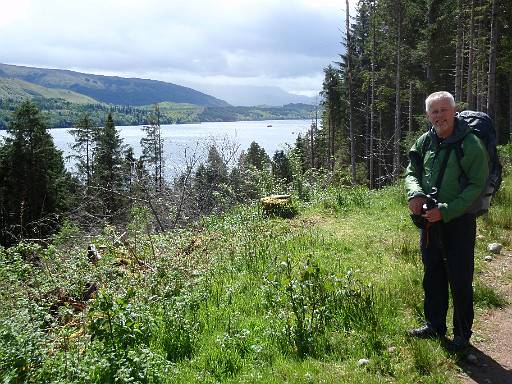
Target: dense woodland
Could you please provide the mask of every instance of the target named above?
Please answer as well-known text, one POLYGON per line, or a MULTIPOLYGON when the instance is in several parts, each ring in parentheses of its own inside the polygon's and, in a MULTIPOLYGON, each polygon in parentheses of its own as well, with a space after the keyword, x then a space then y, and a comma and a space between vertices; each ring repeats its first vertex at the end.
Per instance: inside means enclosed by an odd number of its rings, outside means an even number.
MULTIPOLYGON (((255 199, 269 193, 297 193, 300 198, 307 198, 307 187, 318 182, 340 184, 365 184, 372 189, 384 186, 399 178, 407 159, 405 155, 412 142, 427 126, 424 114, 424 98, 435 90, 448 90, 454 94, 459 108, 485 111, 494 119, 500 143, 506 143, 512 134, 512 33, 511 29, 512 3, 503 0, 441 1, 359 1, 356 18, 349 18, 348 2, 343 37, 344 54, 340 55, 340 62, 330 64, 325 69, 321 108, 308 110, 312 118, 311 129, 305 137, 299 137, 287 153, 281 151, 269 155, 255 142, 243 152, 235 143, 219 143, 210 147, 205 160, 189 152, 185 169, 173 180, 164 180, 165 150, 160 139, 160 124, 168 122, 171 106, 164 104, 146 108, 123 106, 112 109, 99 105, 90 110, 85 107, 73 121, 75 140, 73 147, 79 170, 71 176, 64 168, 60 152, 56 150, 47 131, 48 123, 37 105, 27 101, 13 112, 7 131, 8 135, 0 150, 0 197, 1 243, 7 246, 24 238, 42 238, 55 230, 65 217, 91 230, 105 223, 123 225, 130 216, 130 210, 142 205, 152 212, 155 230, 162 231, 187 224, 205 215, 222 211, 238 203, 255 199), (131 149, 124 145, 115 127, 118 114, 137 116, 147 122, 146 135, 141 141, 143 156, 136 160, 131 149), (98 129, 100 116, 103 121, 98 129)), ((225 119, 226 113, 236 119, 240 117, 238 108, 212 107, 192 112, 225 119)), ((260 114, 246 107, 242 112, 252 118, 267 117, 271 110, 260 109, 260 114)), ((303 106, 289 105, 287 111, 292 113, 303 110, 303 106)), ((59 108, 59 104, 40 104, 43 110, 59 108)))
POLYGON ((302 145, 310 160, 304 163, 313 168, 327 167, 330 171, 345 173, 348 166, 352 183, 366 183, 372 188, 382 186, 400 177, 404 165, 406 153, 412 142, 427 126, 424 111, 424 98, 433 91, 446 90, 453 94, 460 110, 468 109, 486 112, 495 120, 499 143, 507 143, 512 135, 512 2, 504 0, 441 0, 385 1, 360 0, 358 5, 356 18, 350 18, 347 1, 347 23, 343 26, 345 54, 340 55, 340 62, 327 66, 324 71, 322 130, 313 128, 309 138, 304 138, 302 145))

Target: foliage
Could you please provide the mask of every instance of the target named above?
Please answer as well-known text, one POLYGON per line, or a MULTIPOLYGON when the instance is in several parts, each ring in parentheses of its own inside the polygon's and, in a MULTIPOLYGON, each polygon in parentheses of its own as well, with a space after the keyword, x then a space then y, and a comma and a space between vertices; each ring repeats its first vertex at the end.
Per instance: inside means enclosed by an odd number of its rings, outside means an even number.
POLYGON ((151 115, 151 125, 142 127, 144 132, 145 130, 146 136, 141 139, 140 143, 142 150, 142 155, 140 161, 149 169, 151 169, 154 187, 157 190, 161 190, 163 186, 163 168, 164 164, 163 157, 164 157, 163 142, 161 135, 160 118, 160 112, 158 104, 157 104, 154 111, 151 115))
POLYGON ((283 150, 279 150, 274 153, 272 160, 272 174, 278 179, 280 179, 287 183, 291 183, 293 175, 291 167, 290 160, 283 150))
POLYGON ((424 116, 424 99, 429 93, 439 90, 449 90, 461 108, 483 111, 491 114, 497 127, 498 141, 505 144, 510 138, 510 53, 510 37, 503 33, 498 33, 496 45, 497 66, 495 87, 490 77, 495 71, 488 68, 491 62, 491 25, 510 30, 510 3, 498 0, 478 2, 460 1, 428 2, 424 1, 394 2, 386 0, 376 1, 363 0, 357 3, 355 16, 343 37, 345 51, 338 62, 326 65, 321 96, 323 109, 321 127, 312 127, 305 140, 296 143, 296 147, 309 161, 302 162, 307 168, 326 168, 341 177, 341 182, 346 182, 349 166, 352 172, 350 147, 354 144, 356 168, 360 170, 358 179, 349 183, 367 184, 372 188, 379 188, 396 180, 408 160, 406 155, 412 143, 428 126, 424 116), (494 20, 491 6, 494 2, 497 8, 494 20), (350 127, 354 133, 352 143, 349 137, 350 127), (496 99, 491 95, 491 90, 495 88, 496 99), (348 95, 349 82, 353 91, 348 95))
POLYGON ((98 192, 99 202, 101 206, 99 213, 113 220, 115 216, 121 213, 125 203, 122 194, 126 189, 124 184, 122 171, 123 159, 122 152, 124 148, 121 139, 112 119, 112 115, 108 113, 104 128, 97 133, 96 140, 96 152, 95 156, 93 180, 98 192))
POLYGON ((90 186, 92 179, 94 158, 96 139, 99 133, 97 128, 92 126, 91 120, 89 114, 83 114, 76 123, 76 127, 69 132, 74 136, 75 140, 71 147, 76 153, 73 157, 78 161, 77 166, 77 173, 80 178, 84 178, 86 187, 90 186))
POLYGON ((292 353, 301 358, 308 356, 320 356, 331 351, 332 346, 329 341, 328 334, 337 330, 348 332, 355 329, 366 330, 374 338, 377 334, 379 325, 374 294, 369 287, 365 287, 352 280, 350 271, 344 279, 332 275, 328 277, 312 260, 307 260, 305 264, 300 266, 296 276, 293 270, 290 259, 282 262, 280 272, 266 280, 268 287, 265 292, 267 300, 266 304, 270 311, 269 318, 275 318, 273 325, 280 344, 285 353, 292 353))
MULTIPOLYGON (((75 227, 68 224, 50 247, 27 242, 0 251, 0 380, 11 382, 237 382, 249 380, 269 382, 316 381, 341 382, 455 382, 457 375, 452 359, 436 341, 412 342, 404 337, 403 330, 416 324, 421 316, 421 267, 415 227, 410 223, 402 190, 398 185, 377 191, 365 188, 333 187, 311 184, 309 203, 297 201, 300 214, 290 220, 263 220, 255 205, 241 205, 226 212, 205 217, 201 226, 158 234, 151 233, 151 211, 139 205, 134 205, 124 241, 115 227, 109 226, 100 234, 89 239, 75 227), (86 256, 86 246, 90 241, 96 245, 102 256, 94 265, 86 256), (364 369, 354 368, 361 357, 371 361, 364 369), (90 294, 91 285, 98 289, 90 294)), ((478 306, 503 305, 502 299, 480 281, 476 274, 476 297, 478 306)), ((483 236, 496 236, 507 231, 490 233, 491 224, 481 221, 483 236)), ((510 202, 496 199, 495 211, 510 202)))
POLYGON ((251 165, 255 167, 259 171, 261 171, 269 166, 270 162, 270 158, 262 147, 257 143, 254 140, 250 145, 244 157, 245 166, 251 165))
MULTIPOLYGON (((118 125, 150 125, 152 120, 151 115, 155 105, 125 105, 101 103, 90 100, 86 103, 60 98, 48 98, 40 96, 35 96, 20 98, 10 96, 5 98, 0 97, 0 129, 5 129, 9 122, 11 113, 27 98, 43 110, 50 128, 66 128, 71 127, 86 113, 90 118, 92 125, 99 126, 103 124, 107 113, 111 113, 118 125)), ((279 107, 224 107, 206 108, 200 105, 184 103, 160 102, 160 124, 179 124, 205 122, 297 119, 309 119, 313 110, 313 106, 302 104, 279 107)))
POLYGON ((46 130, 46 124, 37 107, 29 102, 25 102, 14 112, 12 121, 7 131, 8 135, 0 149, 0 221, 1 227, 0 244, 9 245, 21 238, 45 237, 57 228, 60 220, 59 216, 65 212, 68 202, 68 191, 71 183, 69 174, 65 170, 61 152, 55 148, 52 137, 46 130))

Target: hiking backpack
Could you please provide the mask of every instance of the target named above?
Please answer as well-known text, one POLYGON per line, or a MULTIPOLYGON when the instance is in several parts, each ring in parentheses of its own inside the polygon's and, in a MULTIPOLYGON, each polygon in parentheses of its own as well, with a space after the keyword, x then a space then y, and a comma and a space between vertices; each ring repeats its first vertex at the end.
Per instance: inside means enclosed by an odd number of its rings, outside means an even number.
MULTIPOLYGON (((496 147, 497 142, 495 129, 491 119, 486 113, 467 110, 457 114, 456 117, 459 121, 464 121, 471 129, 471 133, 478 137, 487 151, 489 159, 489 173, 485 187, 481 194, 468 209, 466 213, 474 213, 477 217, 487 212, 490 206, 492 197, 496 194, 500 187, 502 179, 502 166, 500 163, 496 147)), ((463 139, 453 144, 462 175, 463 183, 467 178, 461 164, 461 160, 464 154, 463 145, 463 139)), ((429 144, 426 139, 423 144, 422 153, 423 157, 429 144)), ((446 161, 443 166, 446 167, 446 161)))

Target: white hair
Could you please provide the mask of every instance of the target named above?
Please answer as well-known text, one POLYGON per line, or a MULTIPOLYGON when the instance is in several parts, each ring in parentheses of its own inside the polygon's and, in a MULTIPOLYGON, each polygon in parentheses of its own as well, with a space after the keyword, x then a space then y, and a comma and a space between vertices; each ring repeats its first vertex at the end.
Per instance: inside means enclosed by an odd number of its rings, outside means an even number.
POLYGON ((432 102, 440 100, 449 100, 452 107, 455 107, 456 105, 454 98, 452 94, 446 91, 439 91, 431 94, 426 98, 425 102, 425 106, 427 113, 429 110, 430 106, 432 102))

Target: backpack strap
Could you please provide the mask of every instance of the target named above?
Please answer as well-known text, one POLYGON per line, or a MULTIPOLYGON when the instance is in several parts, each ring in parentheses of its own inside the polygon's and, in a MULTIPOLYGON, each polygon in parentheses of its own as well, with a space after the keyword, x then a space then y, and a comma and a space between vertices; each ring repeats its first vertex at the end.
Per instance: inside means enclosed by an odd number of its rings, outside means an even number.
MULTIPOLYGON (((438 194, 439 192, 441 183, 445 173, 447 164, 451 151, 453 147, 453 144, 447 146, 441 165, 434 187, 436 188, 438 194)), ((430 133, 428 134, 423 141, 421 147, 421 158, 422 160, 420 164, 423 166, 423 160, 425 156, 427 150, 431 143, 430 133)), ((460 161, 459 164, 460 167, 460 161)))
POLYGON ((463 139, 458 142, 454 144, 455 148, 455 152, 457 160, 457 163, 460 171, 459 184, 460 184, 464 186, 468 183, 468 178, 466 173, 462 166, 463 148, 462 149, 464 139, 463 139))
POLYGON ((424 140, 423 141, 421 148, 421 158, 424 159, 426 152, 430 144, 431 139, 430 138, 430 134, 427 134, 424 140))
POLYGON ((420 169, 420 174, 424 173, 423 172, 423 163, 425 156, 427 150, 430 144, 431 139, 429 134, 427 134, 424 139, 421 145, 420 151, 420 155, 419 159, 416 159, 417 163, 417 165, 420 169))
POLYGON ((441 184, 446 170, 447 164, 453 145, 448 145, 445 154, 436 180, 435 187, 437 191, 437 193, 439 193, 441 184))

